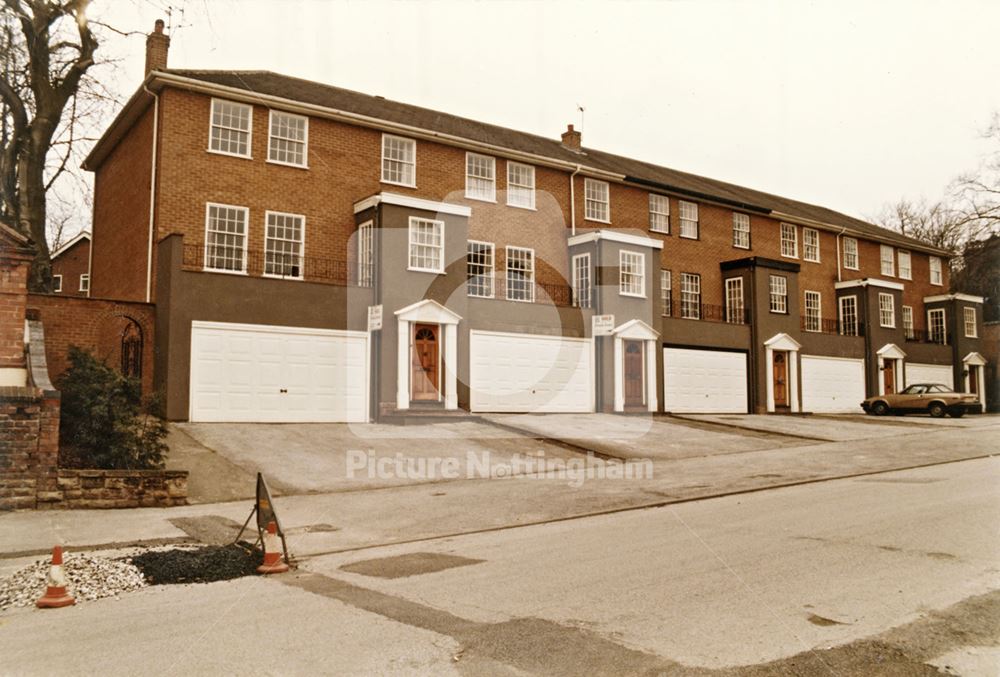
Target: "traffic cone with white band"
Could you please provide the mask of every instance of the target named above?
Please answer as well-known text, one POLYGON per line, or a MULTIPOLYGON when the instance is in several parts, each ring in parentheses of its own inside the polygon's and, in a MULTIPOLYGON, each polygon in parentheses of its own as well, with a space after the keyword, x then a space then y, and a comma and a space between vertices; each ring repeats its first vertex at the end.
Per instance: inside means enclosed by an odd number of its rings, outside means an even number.
POLYGON ((284 562, 282 551, 277 534, 277 529, 275 521, 271 520, 268 524, 263 538, 264 552, 264 559, 263 564, 257 567, 256 571, 261 574, 273 574, 285 572, 289 570, 289 566, 284 562))
POLYGON ((51 565, 47 580, 47 589, 45 594, 35 602, 38 608, 59 608, 75 604, 75 599, 67 593, 65 575, 63 569, 62 547, 57 545, 53 549, 51 565))

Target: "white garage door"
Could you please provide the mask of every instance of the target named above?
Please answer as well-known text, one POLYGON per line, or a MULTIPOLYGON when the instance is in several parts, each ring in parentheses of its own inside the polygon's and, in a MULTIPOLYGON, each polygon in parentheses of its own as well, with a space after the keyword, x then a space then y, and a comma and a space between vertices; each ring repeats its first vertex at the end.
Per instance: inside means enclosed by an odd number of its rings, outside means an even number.
POLYGON ((745 353, 737 352, 671 348, 664 348, 664 407, 666 412, 683 413, 748 413, 747 380, 747 358, 745 353))
POLYGON ((591 412, 594 408, 593 352, 591 340, 541 335, 472 331, 470 338, 470 409, 475 412, 591 412))
POLYGON ((864 359, 845 359, 803 355, 801 358, 803 410, 807 412, 824 413, 857 413, 861 411, 860 404, 866 397, 864 359))
POLYGON ((191 350, 190 420, 209 422, 362 422, 367 420, 368 347, 366 333, 315 329, 222 323, 192 322, 191 350))
POLYGON ((906 384, 917 383, 938 383, 946 385, 950 388, 954 387, 952 367, 949 365, 938 365, 914 363, 907 362, 905 366, 906 384))

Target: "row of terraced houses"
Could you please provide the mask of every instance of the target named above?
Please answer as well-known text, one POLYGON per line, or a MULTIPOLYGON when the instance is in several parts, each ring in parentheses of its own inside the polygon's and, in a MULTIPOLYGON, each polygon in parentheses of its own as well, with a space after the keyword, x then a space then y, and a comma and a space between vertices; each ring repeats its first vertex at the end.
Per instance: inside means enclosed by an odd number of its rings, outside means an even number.
POLYGON ((588 148, 572 125, 557 139, 544 138, 390 100, 263 71, 204 71, 167 69, 168 39, 159 24, 147 41, 147 77, 85 161, 96 175, 89 293, 95 297, 155 303, 155 384, 164 391, 169 419, 203 421, 361 421, 431 412, 859 412, 862 398, 930 380, 977 393, 983 387, 982 298, 949 291, 947 259, 951 253, 828 209, 588 148))

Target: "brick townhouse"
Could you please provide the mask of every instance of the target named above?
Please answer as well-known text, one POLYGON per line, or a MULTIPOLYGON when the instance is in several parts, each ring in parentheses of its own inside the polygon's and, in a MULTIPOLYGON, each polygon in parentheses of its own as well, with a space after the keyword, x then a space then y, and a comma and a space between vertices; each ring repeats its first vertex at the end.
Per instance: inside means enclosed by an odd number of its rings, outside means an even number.
POLYGON ((91 294, 99 297, 154 302, 155 306, 155 376, 171 419, 211 421, 363 421, 382 416, 463 409, 475 412, 857 412, 865 395, 898 390, 913 381, 935 381, 978 393, 985 362, 980 353, 982 298, 949 292, 947 252, 828 209, 588 148, 572 126, 555 140, 270 72, 167 69, 168 39, 159 23, 147 42, 147 76, 85 161, 95 176, 91 294), (368 332, 368 310, 381 306, 382 329, 368 332), (610 328, 594 337, 593 316, 614 316, 610 328))
POLYGON ((63 244, 51 254, 53 281, 53 293, 78 296, 87 296, 89 292, 89 274, 91 238, 89 232, 83 231, 63 244))

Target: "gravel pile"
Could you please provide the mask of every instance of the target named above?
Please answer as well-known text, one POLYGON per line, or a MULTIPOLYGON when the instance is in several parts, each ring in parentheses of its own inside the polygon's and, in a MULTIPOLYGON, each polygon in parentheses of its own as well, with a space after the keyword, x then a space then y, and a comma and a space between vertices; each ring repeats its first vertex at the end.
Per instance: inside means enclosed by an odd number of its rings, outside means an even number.
POLYGON ((128 558, 129 562, 139 569, 150 585, 165 584, 212 582, 257 574, 254 569, 264 561, 260 550, 251 549, 249 544, 242 543, 222 546, 208 546, 190 550, 179 549, 153 550, 128 558))
MULTIPOLYGON (((66 576, 68 592, 79 602, 117 596, 122 593, 136 590, 148 585, 138 567, 122 561, 79 554, 65 554, 63 568, 66 576)), ((9 576, 0 579, 0 611, 13 607, 31 606, 45 593, 47 576, 51 565, 50 559, 45 559, 21 569, 9 576)))

